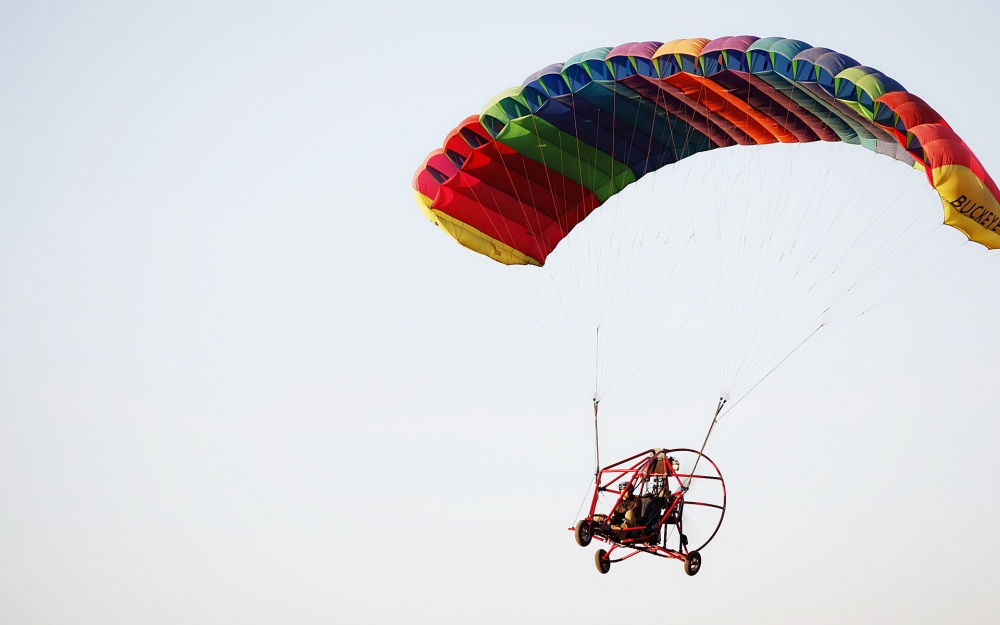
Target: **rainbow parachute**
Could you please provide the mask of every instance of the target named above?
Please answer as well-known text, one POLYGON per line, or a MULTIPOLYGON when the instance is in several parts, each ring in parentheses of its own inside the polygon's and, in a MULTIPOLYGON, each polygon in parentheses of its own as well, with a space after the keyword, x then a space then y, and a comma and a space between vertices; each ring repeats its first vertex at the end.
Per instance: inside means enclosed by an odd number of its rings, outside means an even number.
POLYGON ((840 141, 861 146, 921 169, 943 200, 944 222, 991 249, 1000 248, 1000 191, 967 145, 931 107, 891 78, 840 53, 792 39, 740 37, 633 43, 583 53, 530 75, 520 87, 507 90, 489 102, 480 115, 467 118, 446 137, 443 148, 432 152, 415 174, 413 185, 420 206, 432 221, 462 245, 502 263, 540 265, 570 231, 606 200, 643 176, 699 152, 727 146, 824 141, 840 141))

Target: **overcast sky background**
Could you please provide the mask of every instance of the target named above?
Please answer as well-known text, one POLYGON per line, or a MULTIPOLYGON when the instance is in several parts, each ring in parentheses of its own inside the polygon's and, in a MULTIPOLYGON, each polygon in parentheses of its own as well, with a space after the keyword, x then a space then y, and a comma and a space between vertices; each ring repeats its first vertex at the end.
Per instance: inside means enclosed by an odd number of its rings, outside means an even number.
MULTIPOLYGON (((994 174, 1000 173, 995 34, 1000 8, 995 2, 903 3, 418 3, 0 3, 0 617, 3 623, 587 623, 654 618, 703 623, 996 622, 1000 619, 1000 520, 995 339, 1000 300, 992 261, 879 308, 805 355, 728 417, 710 450, 726 476, 731 500, 725 524, 694 579, 675 564, 640 556, 601 577, 569 533, 592 463, 589 398, 463 253, 428 222, 412 201, 411 173, 457 122, 537 68, 603 44, 746 33, 789 36, 842 51, 891 75, 939 110, 994 174)), ((607 459, 654 445, 696 445, 706 426, 703 404, 672 401, 672 383, 654 363, 605 405, 607 459)))

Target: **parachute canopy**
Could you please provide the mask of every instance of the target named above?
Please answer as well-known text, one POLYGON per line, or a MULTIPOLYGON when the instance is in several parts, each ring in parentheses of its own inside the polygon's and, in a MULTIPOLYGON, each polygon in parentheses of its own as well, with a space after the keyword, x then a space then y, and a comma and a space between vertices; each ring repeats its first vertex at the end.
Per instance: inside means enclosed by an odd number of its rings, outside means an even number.
POLYGON ((992 250, 1000 247, 1000 191, 968 146, 930 106, 887 75, 838 52, 779 37, 733 37, 633 43, 588 51, 529 75, 520 87, 508 89, 486 104, 480 115, 469 117, 447 135, 442 149, 430 153, 412 180, 419 206, 434 223, 464 246, 504 264, 541 265, 564 237, 594 210, 625 187, 653 171, 697 153, 728 146, 837 141, 858 145, 921 169, 942 199, 945 223, 992 250))

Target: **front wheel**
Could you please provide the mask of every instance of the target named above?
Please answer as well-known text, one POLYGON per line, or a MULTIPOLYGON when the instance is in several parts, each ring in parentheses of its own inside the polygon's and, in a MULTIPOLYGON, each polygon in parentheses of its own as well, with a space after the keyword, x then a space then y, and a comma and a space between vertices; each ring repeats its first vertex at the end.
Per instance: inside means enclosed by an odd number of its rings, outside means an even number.
POLYGON ((586 547, 592 542, 592 527, 590 522, 585 520, 580 520, 575 527, 574 534, 576 542, 582 547, 586 547))
POLYGON ((696 575, 700 569, 702 561, 700 553, 697 551, 692 551, 687 556, 684 563, 684 568, 687 575, 692 576, 696 575))
POLYGON ((595 565, 601 574, 607 574, 610 569, 611 563, 607 553, 604 549, 600 549, 595 552, 595 565))

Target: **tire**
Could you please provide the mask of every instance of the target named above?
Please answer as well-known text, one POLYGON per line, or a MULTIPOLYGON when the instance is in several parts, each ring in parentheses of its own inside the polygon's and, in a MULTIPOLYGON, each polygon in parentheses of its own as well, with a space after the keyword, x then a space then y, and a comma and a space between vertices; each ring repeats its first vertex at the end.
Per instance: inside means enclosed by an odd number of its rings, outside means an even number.
POLYGON ((592 526, 590 521, 582 520, 576 524, 574 532, 575 539, 579 546, 586 547, 591 543, 593 537, 592 530, 592 526))
POLYGON ((692 576, 696 575, 699 572, 702 562, 701 554, 697 551, 692 551, 687 556, 684 563, 684 568, 687 575, 692 576))
POLYGON ((607 556, 607 552, 603 549, 600 549, 595 552, 595 564, 598 570, 602 574, 607 574, 611 568, 611 563, 607 556))

